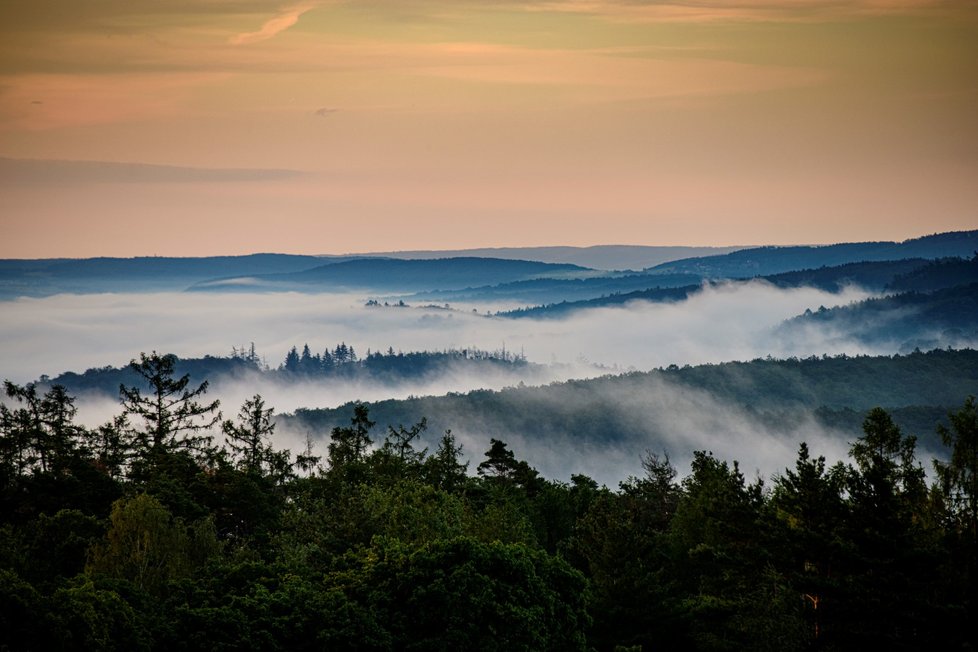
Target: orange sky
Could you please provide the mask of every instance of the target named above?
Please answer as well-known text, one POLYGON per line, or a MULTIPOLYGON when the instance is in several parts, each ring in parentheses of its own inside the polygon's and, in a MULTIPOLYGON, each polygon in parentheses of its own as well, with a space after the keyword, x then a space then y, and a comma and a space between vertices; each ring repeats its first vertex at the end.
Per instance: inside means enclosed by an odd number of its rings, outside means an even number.
POLYGON ((229 254, 262 251, 329 253, 375 250, 598 243, 707 245, 901 239, 946 230, 978 228, 978 3, 968 0, 762 0, 680 2, 631 0, 335 0, 284 5, 256 0, 14 0, 0 4, 0 257, 229 254))

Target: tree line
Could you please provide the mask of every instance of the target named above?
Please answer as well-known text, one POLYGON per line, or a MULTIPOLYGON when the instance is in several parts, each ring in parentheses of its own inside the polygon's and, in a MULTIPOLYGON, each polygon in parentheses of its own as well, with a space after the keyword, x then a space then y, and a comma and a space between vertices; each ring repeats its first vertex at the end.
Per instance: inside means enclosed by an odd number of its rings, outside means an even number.
POLYGON ((288 376, 351 376, 361 372, 382 378, 420 376, 449 364, 481 362, 510 366, 520 366, 528 364, 523 352, 515 353, 504 350, 488 351, 472 347, 463 349, 447 349, 443 351, 396 352, 391 346, 385 351, 368 351, 363 357, 359 357, 353 346, 342 342, 332 349, 326 348, 322 354, 312 352, 308 344, 304 344, 301 350, 296 346, 291 347, 277 371, 288 376))
POLYGON ((508 650, 808 650, 973 648, 978 555, 978 412, 971 396, 937 433, 948 449, 928 484, 912 437, 903 433, 882 408, 870 411, 846 461, 830 466, 802 443, 795 465, 767 482, 746 479, 738 464, 699 450, 681 480, 667 458, 647 453, 640 477, 629 477, 612 490, 581 474, 565 482, 544 478, 504 442, 493 438, 472 473, 457 439, 447 430, 432 451, 420 445, 428 422, 377 430, 366 405, 355 404, 348 424, 331 429, 323 456, 310 444, 297 455, 274 445, 273 411, 257 394, 226 420, 201 385, 173 373, 174 356, 152 353, 130 364, 146 383, 120 387, 122 414, 96 429, 78 426, 74 398, 58 385, 41 394, 35 385, 4 384, 7 401, 0 414, 0 648, 19 650, 83 649, 508 650))

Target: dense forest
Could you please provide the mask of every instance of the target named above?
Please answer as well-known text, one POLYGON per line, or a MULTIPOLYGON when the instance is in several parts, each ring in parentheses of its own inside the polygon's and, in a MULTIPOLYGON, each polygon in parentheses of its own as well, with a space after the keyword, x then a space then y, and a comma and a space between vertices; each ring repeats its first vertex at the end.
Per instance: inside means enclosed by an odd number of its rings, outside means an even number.
POLYGON ((974 398, 962 397, 937 434, 945 448, 927 483, 915 444, 881 408, 869 410, 844 462, 832 466, 803 443, 794 465, 767 481, 746 481, 738 463, 697 450, 681 478, 665 457, 645 454, 642 473, 610 489, 581 474, 565 482, 544 478, 502 440, 490 439, 482 460, 470 470, 452 432, 444 432, 430 449, 419 444, 428 422, 377 430, 367 405, 353 404, 345 424, 331 428, 324 452, 310 446, 296 455, 275 447, 272 409, 256 394, 233 419, 223 419, 207 388, 174 373, 175 357, 153 353, 130 364, 141 384, 120 386, 120 416, 96 429, 76 425, 74 399, 63 387, 5 384, 7 404, 0 408, 0 648, 20 650, 160 649, 521 650, 766 650, 961 649, 974 646, 978 552, 978 415, 974 398))
MULTIPOLYGON (((383 400, 368 404, 374 419, 383 426, 413 423, 425 416, 435 433, 450 428, 457 433, 479 433, 504 439, 516 432, 522 439, 572 447, 607 447, 629 442, 642 442, 660 451, 677 428, 675 419, 657 419, 651 404, 656 396, 690 397, 701 403, 707 399, 730 410, 739 409, 751 415, 755 422, 776 430, 812 414, 821 424, 847 432, 857 431, 870 408, 884 406, 904 430, 920 437, 923 447, 930 452, 942 448, 934 427, 965 394, 978 394, 978 350, 937 350, 890 356, 826 356, 797 359, 767 359, 669 368, 553 383, 544 386, 475 391, 445 395, 383 400)), ((301 409, 290 415, 276 415, 281 426, 317 435, 345 423, 354 404, 334 408, 301 409)))

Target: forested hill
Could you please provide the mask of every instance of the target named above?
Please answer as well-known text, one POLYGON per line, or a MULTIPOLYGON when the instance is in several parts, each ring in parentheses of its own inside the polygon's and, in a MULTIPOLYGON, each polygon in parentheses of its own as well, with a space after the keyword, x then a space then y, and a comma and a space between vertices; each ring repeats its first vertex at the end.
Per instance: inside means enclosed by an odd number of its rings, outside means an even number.
POLYGON ((718 255, 745 248, 744 246, 722 247, 620 245, 595 245, 582 247, 569 246, 493 247, 452 250, 416 250, 372 253, 363 255, 374 257, 413 259, 430 259, 452 257, 478 257, 536 261, 551 263, 568 263, 605 271, 640 270, 674 260, 703 256, 718 255))
POLYGON ((557 318, 581 310, 622 305, 632 301, 667 302, 681 301, 702 290, 703 284, 693 284, 676 287, 656 287, 628 292, 614 293, 595 298, 572 301, 564 301, 540 306, 526 307, 497 313, 497 316, 512 318, 557 318))
POLYGON ((934 261, 928 265, 920 266, 902 273, 897 276, 888 283, 887 288, 892 291, 908 291, 927 292, 960 285, 978 283, 978 251, 970 258, 947 258, 934 261))
POLYGON ((687 275, 614 274, 581 278, 542 278, 453 290, 422 291, 403 298, 410 301, 457 302, 477 302, 516 301, 526 304, 553 304, 558 302, 589 301, 596 297, 617 295, 628 292, 645 291, 651 287, 673 287, 698 286, 702 280, 699 276, 687 275))
POLYGON ((978 342, 978 283, 939 289, 931 293, 909 292, 867 300, 845 306, 810 311, 787 322, 778 330, 789 337, 804 334, 807 328, 817 328, 830 333, 838 333, 841 338, 876 345, 886 345, 901 350, 939 346, 959 346, 978 342))
MULTIPOLYGON (((427 416, 431 432, 452 431, 504 438, 517 435, 528 441, 562 443, 571 446, 610 446, 632 441, 656 450, 675 438, 674 425, 690 416, 681 411, 702 401, 745 411, 762 422, 778 424, 789 414, 827 414, 834 425, 857 429, 866 410, 878 406, 902 410, 895 414, 909 431, 919 435, 930 450, 938 448, 933 431, 936 420, 968 394, 978 394, 978 350, 955 351, 942 350, 891 357, 847 356, 781 360, 768 359, 658 370, 532 387, 377 402, 369 405, 372 417, 382 425, 413 423, 427 416)), ((351 405, 331 409, 308 409, 277 417, 282 425, 321 434, 347 422, 351 405)))
POLYGON ((863 261, 887 261, 911 258, 935 259, 949 257, 971 258, 978 249, 978 230, 944 233, 898 242, 847 243, 819 246, 771 246, 740 250, 724 255, 693 258, 665 263, 647 270, 651 273, 676 274, 695 274, 708 278, 750 278, 804 269, 834 266, 863 261))
POLYGON ((0 300, 20 296, 44 296, 60 293, 163 291, 181 291, 191 284, 206 279, 218 277, 294 272, 323 264, 324 259, 312 256, 277 254, 255 254, 242 256, 223 256, 192 258, 157 257, 13 260, 0 260, 0 300))
MULTIPOLYGON (((978 282, 978 255, 971 258, 944 258, 933 261, 917 258, 894 261, 863 262, 789 272, 750 279, 715 281, 677 286, 666 283, 651 288, 626 292, 617 292, 598 297, 516 309, 498 314, 505 317, 558 317, 583 309, 621 305, 631 301, 670 302, 683 300, 700 291, 706 285, 721 283, 742 283, 752 281, 762 281, 780 288, 812 287, 836 293, 850 286, 857 286, 871 291, 888 292, 903 292, 912 289, 924 292, 950 288, 963 284, 978 282)), ((651 284, 656 282, 656 275, 637 276, 651 284)), ((965 323, 974 315, 969 311, 957 321, 965 323)), ((690 278, 687 276, 663 276, 668 280, 690 278)), ((928 302, 923 296, 920 302, 928 302)))
MULTIPOLYGON (((689 274, 659 274, 647 273, 628 277, 587 279, 577 282, 577 294, 604 289, 611 290, 601 296, 581 297, 576 298, 566 289, 557 285, 573 283, 568 281, 541 281, 541 290, 565 295, 559 302, 517 309, 499 314, 508 317, 556 317, 582 309, 620 305, 635 300, 658 302, 682 301, 703 288, 702 278, 689 274)), ((849 286, 858 286, 870 290, 883 291, 898 279, 911 279, 918 272, 927 277, 931 286, 942 287, 956 284, 959 278, 966 276, 953 261, 978 268, 978 263, 959 259, 942 259, 939 269, 928 272, 919 272, 923 268, 928 270, 937 263, 921 258, 911 258, 906 260, 861 262, 781 273, 756 278, 782 288, 813 287, 832 292, 838 292, 849 286)), ((478 288, 454 299, 492 297, 492 289, 478 288)), ((512 285, 494 287, 495 292, 501 296, 515 296, 517 289, 512 285)), ((522 299, 533 296, 531 290, 523 294, 522 299)), ((457 293, 442 293, 442 297, 457 293)))
POLYGON ((322 265, 296 273, 263 275, 244 279, 220 279, 198 284, 190 289, 197 291, 251 290, 255 289, 321 291, 368 290, 379 292, 408 292, 436 289, 459 289, 476 285, 503 283, 542 277, 573 277, 597 273, 592 270, 575 265, 486 258, 463 257, 426 260, 411 260, 372 258, 363 258, 322 265))

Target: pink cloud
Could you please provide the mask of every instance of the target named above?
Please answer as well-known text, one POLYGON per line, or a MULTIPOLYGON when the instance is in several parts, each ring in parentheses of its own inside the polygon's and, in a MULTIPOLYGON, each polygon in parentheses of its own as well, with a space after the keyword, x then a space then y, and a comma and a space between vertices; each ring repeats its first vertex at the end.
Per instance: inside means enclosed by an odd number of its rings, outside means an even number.
POLYGON ((258 31, 237 34, 229 39, 229 43, 233 45, 245 45, 267 40, 295 25, 303 14, 317 7, 315 2, 305 2, 285 10, 281 13, 265 22, 258 31))

